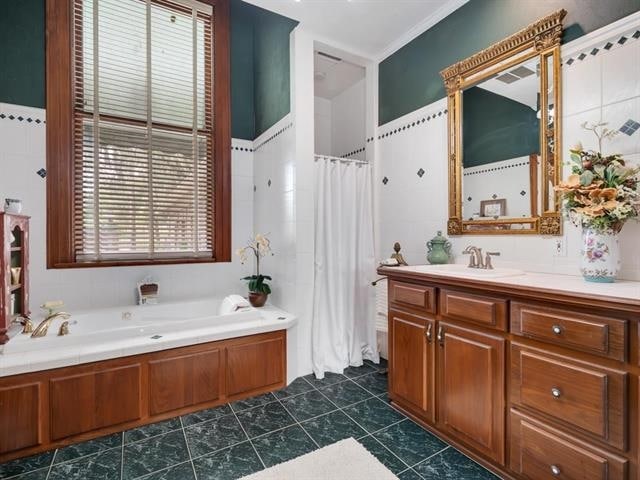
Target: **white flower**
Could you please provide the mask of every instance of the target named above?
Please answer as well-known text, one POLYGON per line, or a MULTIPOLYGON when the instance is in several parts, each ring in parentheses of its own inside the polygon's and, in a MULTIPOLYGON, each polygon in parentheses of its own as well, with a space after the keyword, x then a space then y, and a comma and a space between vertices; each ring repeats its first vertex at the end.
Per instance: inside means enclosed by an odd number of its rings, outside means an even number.
POLYGON ((570 150, 575 151, 583 151, 583 146, 581 142, 579 141, 574 145, 570 147, 570 150))

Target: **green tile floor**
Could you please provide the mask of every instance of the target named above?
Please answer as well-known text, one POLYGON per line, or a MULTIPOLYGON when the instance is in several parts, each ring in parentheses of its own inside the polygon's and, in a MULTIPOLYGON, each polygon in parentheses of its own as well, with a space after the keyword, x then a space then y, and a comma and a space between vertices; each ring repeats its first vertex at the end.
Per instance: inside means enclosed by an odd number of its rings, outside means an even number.
POLYGON ((31 480, 232 480, 291 459, 348 437, 356 439, 402 480, 438 479, 447 480, 488 480, 496 477, 388 405, 386 364, 376 365, 368 362, 360 367, 350 367, 342 374, 328 374, 320 381, 311 375, 297 379, 285 389, 119 433, 0 465, 0 479, 31 480))

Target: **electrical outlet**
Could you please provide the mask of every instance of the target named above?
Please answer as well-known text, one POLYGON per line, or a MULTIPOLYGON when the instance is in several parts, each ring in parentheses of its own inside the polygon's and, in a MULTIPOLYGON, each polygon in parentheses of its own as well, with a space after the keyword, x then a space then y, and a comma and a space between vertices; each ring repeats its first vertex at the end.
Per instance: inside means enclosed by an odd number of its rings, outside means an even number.
POLYGON ((554 238, 554 256, 557 257, 566 257, 567 252, 566 251, 566 246, 564 237, 557 237, 559 238, 554 238))

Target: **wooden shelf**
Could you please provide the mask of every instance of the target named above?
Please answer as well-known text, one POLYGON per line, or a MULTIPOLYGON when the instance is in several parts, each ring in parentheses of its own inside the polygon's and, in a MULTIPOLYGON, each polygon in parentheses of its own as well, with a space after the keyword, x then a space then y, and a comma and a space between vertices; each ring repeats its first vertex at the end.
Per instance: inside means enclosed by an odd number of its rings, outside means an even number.
POLYGON ((18 252, 22 250, 22 247, 18 246, 14 247, 10 247, 10 251, 13 252, 18 252))
POLYGON ((22 286, 22 284, 17 284, 15 285, 10 285, 10 289, 9 287, 10 292, 13 292, 19 290, 22 286))

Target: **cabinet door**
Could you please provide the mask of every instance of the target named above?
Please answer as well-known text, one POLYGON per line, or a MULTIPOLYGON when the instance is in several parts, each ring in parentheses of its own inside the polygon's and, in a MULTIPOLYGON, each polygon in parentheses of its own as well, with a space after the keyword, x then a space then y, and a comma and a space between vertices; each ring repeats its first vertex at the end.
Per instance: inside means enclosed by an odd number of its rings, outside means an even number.
POLYGON ((51 439, 56 440, 73 435, 115 425, 141 418, 141 399, 140 395, 141 367, 138 363, 120 367, 108 368, 76 375, 61 377, 51 377, 50 384, 51 439))
POLYGON ((505 399, 504 370, 505 342, 504 338, 473 330, 454 326, 445 322, 440 322, 437 335, 438 346, 438 389, 439 411, 438 422, 442 429, 462 442, 498 462, 504 466, 505 399))
POLYGON ((227 364, 226 375, 227 395, 230 397, 261 393, 273 389, 285 387, 286 377, 286 356, 285 331, 281 331, 256 337, 248 341, 244 340, 227 346, 227 364))
POLYGON ((39 445, 41 441, 41 427, 42 423, 41 408, 41 382, 34 382, 9 386, 5 388, 0 388, 0 454, 39 445))
POLYGON ((152 416, 162 413, 218 399, 220 395, 220 378, 219 374, 220 356, 220 350, 216 348, 208 351, 180 355, 172 354, 149 362, 149 411, 152 416))
POLYGON ((434 356, 432 344, 435 333, 435 321, 429 318, 390 309, 389 316, 389 386, 392 399, 414 411, 430 421, 434 421, 434 395, 433 390, 434 356))

